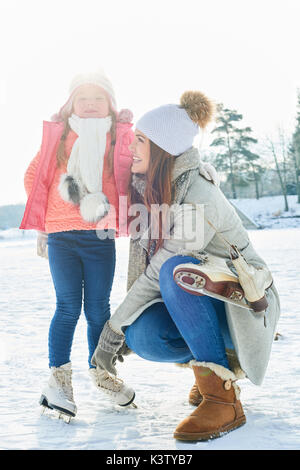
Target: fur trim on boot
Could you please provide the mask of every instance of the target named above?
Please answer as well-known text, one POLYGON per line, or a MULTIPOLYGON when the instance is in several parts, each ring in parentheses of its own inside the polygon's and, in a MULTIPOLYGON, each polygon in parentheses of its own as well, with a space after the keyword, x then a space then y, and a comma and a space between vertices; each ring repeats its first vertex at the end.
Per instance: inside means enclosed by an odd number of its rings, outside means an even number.
POLYGON ((190 363, 191 366, 202 367, 207 368, 214 372, 218 377, 224 381, 231 381, 236 393, 236 398, 239 399, 240 397, 240 389, 236 383, 235 382, 237 379, 236 375, 230 370, 220 365, 214 363, 208 362, 199 362, 193 359, 190 363))
MULTIPOLYGON (((226 349, 226 354, 230 369, 234 374, 238 380, 243 379, 247 377, 245 372, 243 371, 241 367, 237 356, 235 350, 230 349, 226 349)), ((175 366, 182 368, 192 368, 192 361, 190 361, 186 363, 175 363, 175 366)))
POLYGON ((175 363, 175 366, 182 368, 191 368, 190 362, 186 362, 188 363, 175 363))

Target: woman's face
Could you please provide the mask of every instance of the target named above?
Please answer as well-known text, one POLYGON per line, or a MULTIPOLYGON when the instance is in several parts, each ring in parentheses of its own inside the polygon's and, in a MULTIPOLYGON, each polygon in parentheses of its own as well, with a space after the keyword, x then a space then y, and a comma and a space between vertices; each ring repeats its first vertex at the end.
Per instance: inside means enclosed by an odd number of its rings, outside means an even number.
POLYGON ((108 116, 110 111, 109 106, 109 102, 106 94, 104 90, 100 87, 96 85, 91 84, 87 84, 79 87, 74 98, 73 103, 73 111, 78 117, 83 118, 104 118, 108 116))
POLYGON ((133 173, 146 174, 149 167, 150 159, 150 141, 143 133, 136 129, 135 134, 134 141, 130 144, 129 148, 133 155, 133 163, 131 168, 131 172, 133 173))

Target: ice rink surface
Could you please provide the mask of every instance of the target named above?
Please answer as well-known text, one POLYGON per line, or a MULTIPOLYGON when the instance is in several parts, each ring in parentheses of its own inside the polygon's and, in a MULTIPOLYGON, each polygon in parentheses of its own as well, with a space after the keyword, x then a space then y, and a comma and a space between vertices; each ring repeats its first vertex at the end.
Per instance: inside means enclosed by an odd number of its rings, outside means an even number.
MULTIPOLYGON (((193 383, 192 371, 167 364, 146 361, 135 355, 129 356, 119 367, 120 377, 135 389, 137 409, 122 409, 111 404, 107 398, 99 394, 91 382, 88 374, 86 328, 85 318, 82 314, 75 333, 72 354, 74 395, 78 410, 77 416, 68 424, 58 419, 51 411, 42 415, 38 402, 41 389, 49 375, 47 352, 48 330, 50 321, 55 309, 55 299, 47 261, 36 256, 35 240, 31 238, 2 240, 0 244, 0 277, 1 281, 0 300, 0 449, 42 449, 91 450, 98 449, 133 450, 148 449, 201 450, 276 449, 281 450, 300 449, 300 347, 300 228, 249 231, 249 235, 258 252, 268 264, 281 298, 282 313, 277 330, 280 334, 278 341, 274 341, 271 358, 263 384, 258 388, 248 380, 238 381, 242 390, 241 398, 247 419, 246 425, 220 438, 207 442, 187 443, 174 440, 172 434, 178 423, 194 410, 188 403, 188 392, 193 383)), ((117 265, 111 300, 112 313, 125 296, 128 253, 128 239, 118 239, 117 244, 117 265)))

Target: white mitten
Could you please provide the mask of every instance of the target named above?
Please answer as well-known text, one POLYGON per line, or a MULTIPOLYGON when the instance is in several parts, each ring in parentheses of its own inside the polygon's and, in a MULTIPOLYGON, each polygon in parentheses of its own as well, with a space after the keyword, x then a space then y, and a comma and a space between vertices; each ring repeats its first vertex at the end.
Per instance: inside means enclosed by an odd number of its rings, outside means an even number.
POLYGON ((48 259, 48 245, 47 247, 48 234, 44 232, 38 231, 37 234, 37 255, 42 257, 46 259, 48 259))
POLYGON ((211 181, 218 187, 219 187, 220 183, 220 178, 214 166, 211 164, 207 162, 204 162, 200 161, 199 167, 199 171, 201 175, 202 175, 207 179, 211 181))

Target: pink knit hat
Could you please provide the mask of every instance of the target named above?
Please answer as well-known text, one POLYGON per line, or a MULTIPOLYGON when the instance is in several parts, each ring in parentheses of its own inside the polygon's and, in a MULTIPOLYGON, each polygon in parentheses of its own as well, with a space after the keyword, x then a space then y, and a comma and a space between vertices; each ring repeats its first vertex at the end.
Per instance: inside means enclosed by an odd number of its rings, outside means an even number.
POLYGON ((106 93, 111 105, 112 109, 116 112, 116 103, 115 94, 111 82, 105 74, 103 70, 98 70, 100 71, 94 72, 84 73, 76 75, 72 80, 69 87, 69 97, 65 104, 61 108, 58 113, 54 114, 50 120, 58 122, 63 121, 66 116, 70 114, 73 104, 73 100, 78 88, 82 85, 89 84, 93 84, 98 86, 102 88, 106 93))

